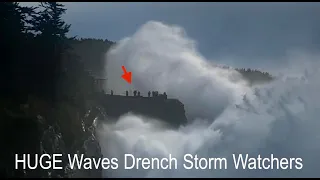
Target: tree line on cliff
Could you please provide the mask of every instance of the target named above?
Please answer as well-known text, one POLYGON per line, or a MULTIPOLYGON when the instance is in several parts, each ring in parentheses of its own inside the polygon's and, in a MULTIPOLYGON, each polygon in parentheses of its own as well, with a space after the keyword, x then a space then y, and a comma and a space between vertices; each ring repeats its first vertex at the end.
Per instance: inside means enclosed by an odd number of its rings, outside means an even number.
MULTIPOLYGON (((0 36, 3 46, 0 50, 2 55, 1 72, 2 81, 1 82, 1 95, 10 94, 14 96, 19 95, 20 99, 31 93, 32 93, 47 99, 53 100, 58 100, 59 96, 58 92, 63 86, 68 78, 70 83, 77 86, 81 83, 88 83, 92 85, 93 80, 90 76, 88 69, 94 72, 98 72, 103 71, 104 55, 113 42, 107 40, 91 39, 81 39, 66 37, 71 25, 64 22, 61 17, 66 11, 62 4, 51 2, 41 3, 36 7, 21 7, 19 3, 9 2, 2 2, 0 5, 2 15, 0 20, 1 28, 0 36), (76 79, 81 79, 81 82, 76 79)), ((91 87, 87 84, 82 87, 91 87)), ((74 87, 74 90, 79 90, 79 88, 74 87)))
MULTIPOLYGON (((3 45, 0 49, 1 58, 0 113, 1 124, 0 129, 0 142, 3 146, 0 158, 0 174, 6 177, 65 177, 64 171, 50 172, 42 170, 24 171, 20 169, 14 170, 14 154, 31 153, 53 152, 60 151, 63 147, 66 152, 73 153, 80 149, 84 141, 90 134, 84 132, 82 123, 90 118, 94 119, 93 115, 83 118, 88 111, 93 105, 87 101, 94 92, 94 79, 86 67, 91 65, 84 62, 74 49, 80 42, 88 42, 87 38, 78 40, 74 37, 66 37, 71 25, 66 23, 61 17, 67 11, 62 4, 54 2, 44 2, 35 7, 23 7, 15 2, 0 2, 0 9, 1 14, 0 21, 0 38, 3 45), (60 147, 52 147, 57 137, 66 145, 60 147), (50 135, 46 137, 48 131, 50 135)), ((92 54, 96 53, 89 50, 92 54)))

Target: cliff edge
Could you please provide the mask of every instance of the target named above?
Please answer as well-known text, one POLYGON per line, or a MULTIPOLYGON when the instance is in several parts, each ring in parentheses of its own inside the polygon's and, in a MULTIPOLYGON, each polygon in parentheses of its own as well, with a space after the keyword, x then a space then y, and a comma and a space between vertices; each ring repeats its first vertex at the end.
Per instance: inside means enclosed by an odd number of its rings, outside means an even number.
POLYGON ((107 94, 103 94, 101 99, 101 104, 105 110, 108 116, 114 118, 119 118, 120 116, 130 112, 162 120, 163 121, 174 127, 179 127, 179 126, 187 123, 187 119, 185 113, 184 106, 179 100, 175 99, 167 99, 166 96, 145 97, 139 96, 126 96, 107 94))

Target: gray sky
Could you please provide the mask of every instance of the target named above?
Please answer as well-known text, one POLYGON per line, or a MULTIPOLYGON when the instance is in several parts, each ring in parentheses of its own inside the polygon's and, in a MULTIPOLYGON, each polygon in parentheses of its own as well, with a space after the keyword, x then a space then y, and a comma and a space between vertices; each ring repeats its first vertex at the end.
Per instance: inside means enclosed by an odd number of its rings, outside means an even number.
POLYGON ((224 63, 236 66, 257 67, 261 68, 283 64, 285 62, 280 60, 291 50, 300 50, 314 52, 320 51, 320 3, 244 3, 174 3, 163 2, 161 3, 127 3, 123 2, 119 3, 87 2, 71 2, 65 3, 68 10, 65 16, 65 20, 72 25, 70 34, 82 37, 90 37, 107 39, 116 41, 133 34, 141 25, 150 20, 156 20, 171 24, 176 24, 182 26, 186 31, 189 37, 197 41, 199 52, 209 59, 219 60, 224 63))

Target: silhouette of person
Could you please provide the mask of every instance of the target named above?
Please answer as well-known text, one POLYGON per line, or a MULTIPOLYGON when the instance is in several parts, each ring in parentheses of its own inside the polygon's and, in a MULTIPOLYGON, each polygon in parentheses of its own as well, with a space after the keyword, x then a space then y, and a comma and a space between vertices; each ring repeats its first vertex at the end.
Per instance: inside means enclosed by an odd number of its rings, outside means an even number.
POLYGON ((126 96, 128 96, 128 91, 126 91, 126 96))
POLYGON ((148 95, 149 98, 151 94, 151 93, 149 90, 148 95))
POLYGON ((113 90, 111 90, 111 95, 113 95, 113 90))
POLYGON ((134 95, 135 97, 137 93, 137 92, 135 89, 133 93, 134 95))
POLYGON ((138 95, 140 98, 140 91, 138 91, 138 95))
POLYGON ((167 95, 165 91, 163 94, 165 99, 167 99, 167 95))

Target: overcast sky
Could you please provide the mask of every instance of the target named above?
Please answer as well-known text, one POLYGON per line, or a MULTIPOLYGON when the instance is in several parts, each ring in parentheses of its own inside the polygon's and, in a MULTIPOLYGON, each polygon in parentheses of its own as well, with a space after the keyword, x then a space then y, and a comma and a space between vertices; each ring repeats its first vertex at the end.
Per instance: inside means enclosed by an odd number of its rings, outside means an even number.
POLYGON ((182 26, 186 31, 189 37, 197 41, 199 50, 203 55, 209 59, 214 59, 223 61, 223 63, 230 64, 237 66, 258 67, 279 65, 284 63, 280 60, 290 51, 295 50, 301 50, 313 52, 319 51, 320 47, 320 3, 236 3, 164 3, 129 3, 125 2, 113 3, 91 2, 71 2, 66 4, 67 12, 65 16, 65 20, 72 25, 70 34, 82 37, 90 37, 108 39, 116 41, 133 34, 141 25, 150 20, 155 20, 182 26))

